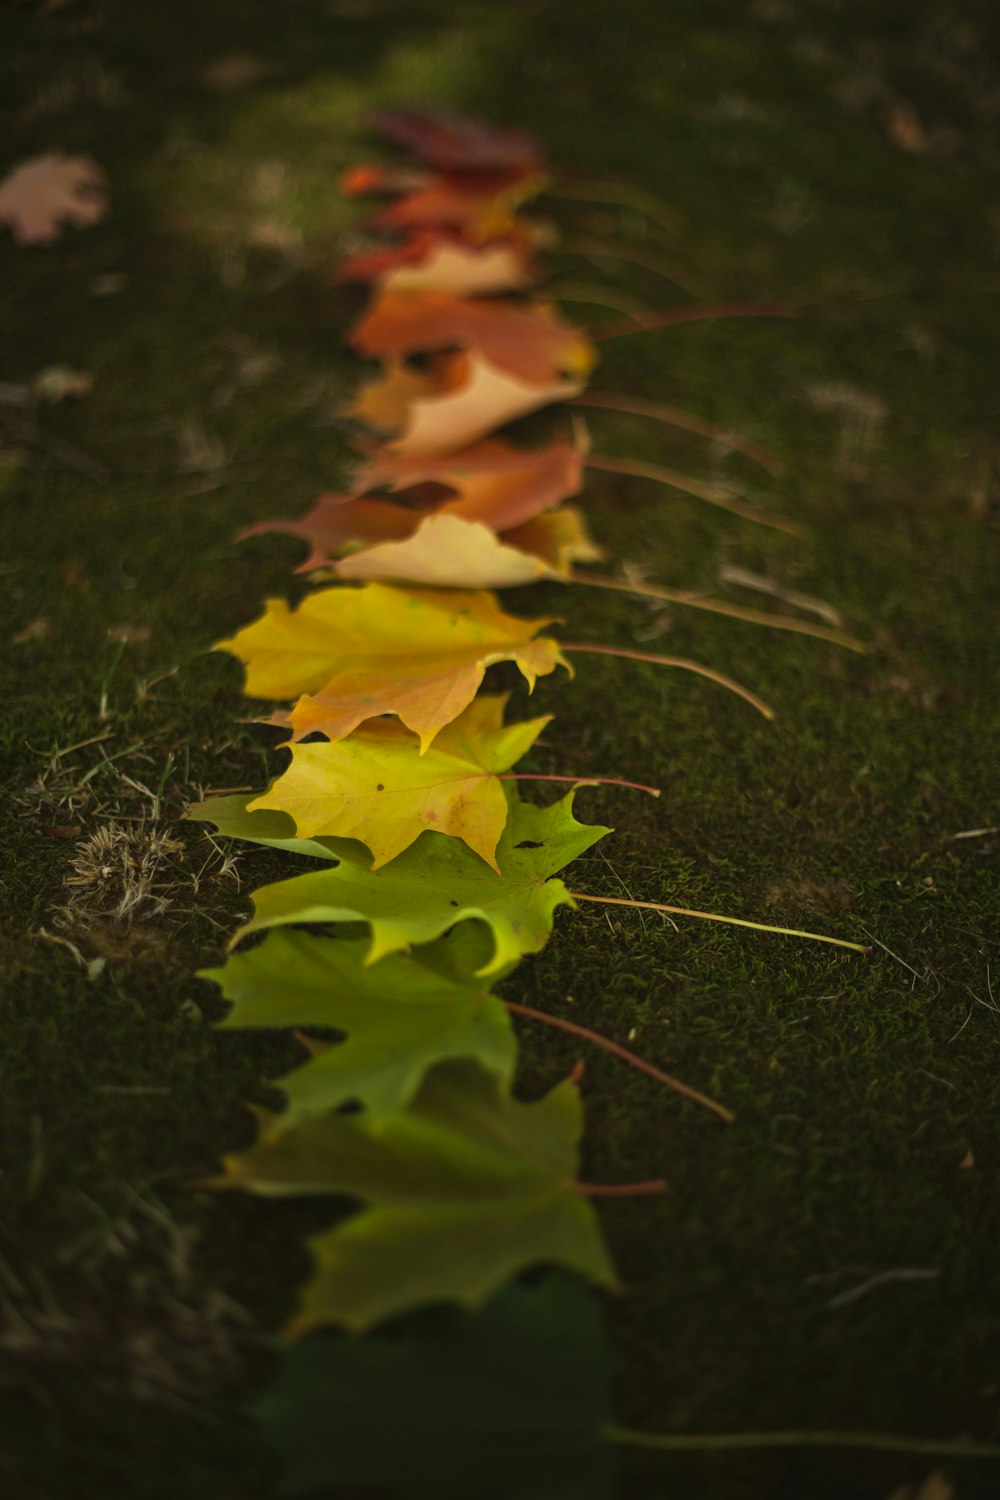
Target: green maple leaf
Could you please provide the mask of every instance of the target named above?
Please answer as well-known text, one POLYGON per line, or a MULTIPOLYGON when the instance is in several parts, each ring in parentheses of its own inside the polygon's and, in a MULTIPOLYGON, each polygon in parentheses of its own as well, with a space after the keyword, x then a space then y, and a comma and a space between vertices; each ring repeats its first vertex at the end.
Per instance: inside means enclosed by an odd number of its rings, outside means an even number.
POLYGON ((414 944, 429 943, 458 922, 472 918, 489 924, 494 940, 494 955, 477 973, 492 975, 526 953, 538 951, 547 941, 556 907, 574 904, 562 881, 548 878, 610 830, 578 823, 572 815, 573 792, 549 808, 538 808, 509 795, 510 814, 496 853, 501 874, 490 869, 460 841, 428 831, 387 867, 375 872, 348 862, 263 887, 254 896, 254 917, 234 935, 233 944, 251 932, 279 925, 367 921, 372 928, 367 963, 414 944))
POLYGON ((249 1152, 226 1160, 227 1174, 220 1184, 270 1195, 333 1194, 362 1198, 369 1207, 308 1241, 316 1266, 289 1332, 296 1334, 329 1322, 358 1332, 416 1306, 443 1301, 476 1308, 519 1271, 540 1262, 567 1266, 610 1288, 618 1285, 594 1212, 575 1181, 582 1112, 576 1084, 566 1080, 534 1104, 515 1100, 495 1077, 471 1062, 450 1062, 431 1070, 409 1109, 387 1117, 331 1112, 304 1116, 286 1130, 264 1135, 249 1152))
POLYGON ((294 820, 289 814, 271 809, 248 811, 247 804, 264 795, 261 791, 251 793, 211 797, 187 808, 187 819, 212 823, 221 836, 240 839, 291 853, 329 860, 360 857, 370 861, 370 853, 356 841, 332 837, 318 838, 298 837, 294 820))
POLYGON ((274 1124, 285 1129, 303 1112, 332 1108, 357 1100, 372 1114, 388 1114, 406 1107, 431 1065, 450 1057, 473 1057, 509 1085, 513 1073, 516 1045, 507 1009, 472 973, 488 954, 489 942, 469 924, 412 956, 395 954, 368 968, 363 962, 369 942, 315 936, 296 930, 273 931, 262 945, 231 957, 222 968, 201 971, 201 977, 215 981, 234 1006, 223 1027, 324 1026, 346 1033, 346 1040, 334 1044, 308 1043, 314 1054, 310 1061, 280 1081, 290 1107, 274 1124))
POLYGON ((613 1492, 613 1450, 603 1432, 609 1421, 609 1382, 599 1305, 577 1279, 556 1273, 534 1286, 512 1285, 474 1316, 445 1309, 413 1318, 397 1337, 361 1340, 314 1333, 283 1350, 279 1378, 253 1411, 284 1468, 278 1491, 282 1497, 361 1490, 383 1492, 400 1500, 589 1500, 609 1500, 613 1492))

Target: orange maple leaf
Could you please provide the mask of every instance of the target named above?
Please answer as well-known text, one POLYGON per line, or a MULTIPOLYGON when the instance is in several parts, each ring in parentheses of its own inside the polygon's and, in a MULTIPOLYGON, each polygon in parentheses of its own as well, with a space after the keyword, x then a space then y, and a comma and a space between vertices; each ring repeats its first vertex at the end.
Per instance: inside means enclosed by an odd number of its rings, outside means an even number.
POLYGON ((596 361, 596 352, 583 332, 561 319, 549 304, 517 305, 492 299, 463 298, 447 292, 385 290, 347 338, 361 353, 375 358, 396 357, 452 347, 476 350, 490 363, 528 382, 545 383, 562 376, 586 377, 596 361))

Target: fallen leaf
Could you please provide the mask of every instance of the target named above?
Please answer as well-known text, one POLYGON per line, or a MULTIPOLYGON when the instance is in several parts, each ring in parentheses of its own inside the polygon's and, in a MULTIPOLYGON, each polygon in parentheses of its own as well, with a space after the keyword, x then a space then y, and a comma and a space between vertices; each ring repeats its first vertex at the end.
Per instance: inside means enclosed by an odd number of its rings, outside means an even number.
POLYGON ((408 456, 376 450, 359 473, 359 485, 374 489, 405 490, 419 484, 436 483, 454 491, 457 497, 438 506, 440 512, 483 522, 497 532, 504 532, 554 506, 583 488, 583 466, 589 446, 583 435, 573 444, 560 439, 538 449, 521 449, 495 438, 459 450, 435 456, 408 456))
POLYGON ((455 719, 472 700, 489 664, 512 659, 532 689, 536 678, 566 664, 553 638, 535 635, 549 620, 524 620, 503 613, 490 593, 399 589, 372 582, 359 588, 332 588, 309 594, 295 611, 282 600, 268 600, 265 615, 216 648, 231 652, 247 665, 246 692, 255 697, 285 699, 304 694, 290 713, 276 714, 274 722, 291 725, 296 739, 315 731, 340 740, 360 724, 381 714, 395 714, 418 736, 425 751, 441 728, 455 719))
POLYGON ((294 744, 288 769, 248 808, 288 812, 299 836, 355 838, 372 850, 374 871, 395 858, 427 829, 461 839, 496 871, 495 852, 509 809, 499 776, 525 755, 552 716, 503 726, 506 696, 478 697, 452 722, 439 731, 432 747, 422 754, 418 740, 395 719, 375 719, 338 742, 294 744))
POLYGON ((466 298, 446 292, 386 290, 348 335, 348 342, 369 358, 392 358, 454 347, 473 350, 486 362, 531 384, 547 384, 561 377, 587 378, 597 360, 595 348, 580 330, 561 319, 550 305, 543 303, 517 305, 495 299, 466 298))
POLYGON ((543 578, 567 577, 573 560, 592 561, 603 555, 588 539, 580 513, 569 508, 539 517, 499 539, 489 527, 445 513, 437 513, 421 521, 412 536, 405 540, 382 543, 350 554, 334 566, 338 576, 348 580, 377 579, 438 587, 501 588, 528 584, 543 578))
POLYGON ((584 389, 581 381, 555 380, 547 384, 525 381, 488 363, 476 350, 439 356, 428 370, 416 373, 392 361, 382 379, 365 387, 345 413, 389 434, 388 450, 403 457, 422 457, 444 454, 472 444, 507 422, 552 403, 569 400, 584 389))
MULTIPOLYGON (((373 216, 372 223, 378 228, 406 231, 441 227, 459 229, 470 243, 482 243, 516 232, 519 227, 518 210, 545 187, 548 178, 543 172, 515 170, 508 172, 461 173, 428 175, 373 216)), ((383 177, 380 187, 385 187, 390 179, 383 177)))
POLYGON ((445 171, 538 171, 542 165, 538 146, 529 134, 519 129, 500 129, 452 111, 428 108, 399 108, 378 111, 367 117, 366 123, 373 129, 430 166, 445 171))
POLYGON ((309 513, 299 520, 276 519, 259 522, 244 528, 237 535, 238 540, 261 534, 276 532, 296 536, 310 543, 311 553, 296 571, 307 572, 328 564, 346 547, 358 543, 373 543, 404 538, 411 535, 423 512, 392 502, 359 495, 332 492, 320 496, 309 513))
POLYGON ((442 290, 462 297, 518 290, 530 285, 533 277, 530 259, 532 246, 529 236, 511 236, 480 245, 466 245, 458 237, 449 238, 437 230, 417 232, 399 245, 350 257, 341 264, 337 272, 341 279, 372 281, 384 290, 399 294, 442 290))
POLYGON ((370 851, 355 842, 331 838, 313 839, 297 836, 293 819, 286 813, 258 809, 250 813, 246 806, 262 794, 258 791, 248 793, 210 797, 187 808, 186 817, 192 821, 212 823, 220 836, 240 839, 289 853, 328 860, 358 859, 366 865, 370 860, 370 851))
POLYGON ((511 1098, 492 1075, 471 1063, 451 1062, 433 1069, 408 1110, 384 1118, 332 1112, 307 1116, 274 1137, 266 1133, 248 1153, 226 1159, 227 1174, 220 1184, 271 1196, 332 1195, 360 1198, 367 1207, 308 1241, 316 1264, 289 1332, 294 1336, 330 1322, 359 1333, 416 1305, 445 1301, 476 1309, 521 1269, 541 1263, 567 1266, 610 1290, 619 1286, 592 1208, 575 1183, 582 1113, 576 1084, 566 1081, 532 1104, 511 1098))
POLYGON ((385 869, 377 872, 346 862, 261 887, 254 893, 254 916, 235 933, 233 945, 252 933, 278 926, 324 923, 368 923, 371 930, 366 964, 415 944, 430 943, 457 924, 469 920, 488 924, 493 940, 493 955, 476 974, 495 974, 527 953, 540 951, 549 937, 556 908, 574 903, 561 880, 549 878, 611 830, 578 823, 572 813, 573 792, 546 809, 523 803, 508 792, 509 816, 496 851, 499 875, 459 840, 427 831, 385 869))
POLYGON ((101 168, 89 157, 50 153, 20 163, 0 181, 0 223, 6 223, 18 245, 47 244, 58 238, 63 224, 69 223, 81 228, 96 224, 107 210, 107 180, 101 168))
POLYGON ((467 521, 480 521, 497 533, 518 527, 580 489, 586 446, 558 440, 537 450, 521 450, 498 440, 490 440, 438 457, 408 458, 375 449, 359 472, 355 492, 322 494, 308 514, 297 520, 275 519, 256 523, 237 534, 242 538, 268 532, 282 532, 308 541, 311 551, 297 571, 307 572, 329 564, 346 548, 408 538, 429 515, 451 515, 467 521), (427 484, 436 485, 456 495, 431 507, 420 501, 427 484), (401 493, 404 505, 368 496, 368 491, 382 488, 401 493))
POLYGON ((345 580, 382 580, 437 587, 500 588, 525 585, 556 574, 554 569, 543 559, 501 541, 492 530, 478 522, 468 522, 450 515, 434 515, 422 521, 412 536, 404 541, 383 543, 348 555, 334 567, 337 575, 345 580))
POLYGON ((233 1007, 221 1025, 225 1028, 309 1026, 336 1029, 345 1039, 332 1044, 308 1042, 311 1059, 278 1082, 289 1103, 286 1111, 275 1117, 271 1131, 282 1133, 304 1113, 336 1108, 358 1101, 371 1116, 393 1114, 409 1105, 431 1067, 448 1058, 474 1058, 509 1087, 517 1049, 508 1011, 471 972, 480 954, 473 927, 467 926, 411 955, 391 955, 372 967, 364 964, 367 941, 320 937, 292 929, 274 931, 259 947, 231 956, 222 968, 202 970, 199 977, 215 982, 233 1007), (463 948, 477 957, 456 966, 454 952, 463 948), (470 945, 455 942, 466 933, 474 938, 470 945))
POLYGON ((551 576, 563 579, 571 577, 573 563, 599 561, 605 556, 604 550, 595 543, 588 532, 582 513, 574 506, 563 506, 558 509, 538 516, 520 526, 505 533, 504 540, 511 546, 537 557, 548 565, 551 576))
POLYGON ((252 1413, 282 1464, 281 1496, 312 1496, 341 1488, 384 1492, 402 1500, 611 1500, 613 1490, 613 1449, 605 1433, 610 1421, 609 1378, 599 1304, 577 1277, 551 1272, 532 1285, 513 1283, 475 1315, 443 1307, 390 1338, 357 1339, 315 1332, 279 1350, 279 1374, 252 1413))

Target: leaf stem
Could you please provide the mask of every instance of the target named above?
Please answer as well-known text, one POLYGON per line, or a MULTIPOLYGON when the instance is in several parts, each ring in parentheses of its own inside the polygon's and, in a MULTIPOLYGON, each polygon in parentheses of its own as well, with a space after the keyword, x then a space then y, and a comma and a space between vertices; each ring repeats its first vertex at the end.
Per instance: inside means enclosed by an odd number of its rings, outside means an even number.
POLYGON ((711 669, 685 659, 602 645, 582 643, 560 643, 560 649, 565 652, 607 655, 618 658, 689 670, 728 689, 746 701, 767 719, 772 720, 775 716, 774 711, 759 697, 732 680, 711 669))
POLYGON ((611 590, 640 597, 657 599, 776 629, 807 636, 841 646, 861 654, 868 654, 869 648, 865 642, 841 632, 787 616, 777 615, 715 600, 698 598, 685 591, 631 582, 574 571, 570 574, 569 582, 611 590))
POLYGON ((871 953, 870 947, 849 941, 812 932, 736 918, 730 916, 646 901, 598 896, 573 891, 568 893, 574 899, 663 912, 668 914, 685 916, 739 926, 755 930, 808 939, 844 948, 863 954, 871 953))
POLYGON ((601 1047, 619 1057, 634 1067, 686 1097, 707 1108, 727 1123, 732 1123, 735 1117, 729 1109, 702 1093, 660 1070, 624 1047, 601 1034, 574 1022, 522 1004, 504 1000, 504 1005, 514 1013, 567 1032, 601 1047))
POLYGON ((719 425, 674 407, 640 398, 588 389, 571 400, 570 404, 608 410, 628 415, 646 416, 672 426, 704 436, 746 456, 774 475, 781 474, 783 466, 755 442, 744 438, 719 425))
POLYGON ((650 1195, 664 1191, 667 1186, 666 1180, 661 1179, 627 1184, 596 1184, 577 1181, 574 1185, 579 1192, 588 1197, 621 1197, 650 1195))
POLYGON ((551 775, 540 773, 506 773, 497 777, 502 781, 520 781, 565 782, 580 785, 606 785, 638 790, 657 798, 661 797, 661 790, 651 786, 617 778, 562 775, 551 775))
POLYGON ((591 453, 584 462, 585 468, 601 470, 625 476, 648 479, 692 495, 740 517, 796 537, 802 536, 802 529, 796 522, 744 503, 723 490, 666 467, 635 460, 591 453))
POLYGON ((782 1431, 695 1435, 651 1433, 610 1425, 602 1430, 609 1441, 630 1446, 671 1452, 718 1451, 776 1447, 841 1447, 893 1452, 915 1453, 962 1458, 1000 1458, 1000 1445, 980 1444, 956 1440, 944 1440, 878 1433, 823 1431, 782 1431))
POLYGON ((693 321, 739 317, 796 318, 802 316, 801 309, 789 303, 759 301, 682 305, 669 308, 647 315, 637 322, 630 320, 616 320, 590 328, 587 332, 591 340, 600 341, 640 331, 648 331, 693 321))

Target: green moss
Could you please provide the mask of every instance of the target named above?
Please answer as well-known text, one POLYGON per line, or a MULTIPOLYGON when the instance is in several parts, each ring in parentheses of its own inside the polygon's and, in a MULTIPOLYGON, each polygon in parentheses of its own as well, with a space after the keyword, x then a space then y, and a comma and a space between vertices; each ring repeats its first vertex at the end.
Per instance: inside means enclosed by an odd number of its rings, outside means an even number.
MULTIPOLYGON (((532 705, 559 716, 532 768, 624 776, 662 785, 659 804, 602 789, 581 793, 581 813, 618 831, 574 868, 575 888, 721 911, 881 943, 867 960, 777 937, 590 906, 560 920, 553 943, 510 982, 526 998, 603 1030, 736 1110, 730 1129, 595 1051, 587 1056, 590 1176, 599 1181, 668 1176, 665 1197, 607 1204, 603 1215, 630 1294, 611 1311, 620 1419, 659 1428, 862 1427, 997 1439, 997 1164, 996 837, 952 837, 996 822, 995 242, 990 212, 999 160, 988 123, 999 63, 984 4, 926 10, 898 25, 894 6, 550 5, 497 20, 494 6, 303 6, 277 24, 273 7, 220 1, 165 9, 152 28, 127 5, 81 3, 47 14, 9 13, 1 24, 5 111, 21 132, 10 159, 56 146, 91 151, 110 173, 114 214, 46 251, 0 246, 4 380, 25 381, 57 361, 94 372, 93 395, 40 413, 41 426, 109 471, 98 483, 50 448, 17 441, 2 467, 4 624, 3 699, 4 788, 2 1142, 3 1258, 35 1313, 52 1297, 78 1332, 5 1354, 4 1458, 19 1496, 264 1496, 266 1461, 234 1410, 267 1358, 251 1330, 193 1403, 137 1396, 133 1348, 153 1332, 168 1366, 186 1372, 176 1304, 207 1330, 205 1287, 220 1287, 270 1331, 290 1305, 314 1208, 216 1199, 192 1186, 250 1131, 243 1105, 292 1059, 294 1043, 212 1031, 217 1002, 191 972, 216 958, 252 887, 281 870, 270 854, 247 856, 238 890, 216 865, 178 885, 170 913, 127 950, 68 934, 108 964, 92 979, 62 945, 49 942, 75 843, 48 833, 63 820, 56 793, 89 775, 84 834, 112 807, 149 805, 117 772, 156 790, 175 817, 189 787, 261 782, 268 732, 243 725, 238 670, 203 651, 289 585, 293 543, 231 536, 253 519, 297 512, 337 480, 347 449, 328 414, 357 376, 339 343, 351 299, 324 281, 326 248, 347 224, 332 178, 365 150, 354 115, 398 95, 444 99, 535 130, 559 162, 656 192, 682 217, 671 235, 629 210, 552 200, 551 211, 590 236, 637 236, 719 296, 793 297, 806 311, 802 322, 704 324, 607 343, 597 385, 683 405, 765 442, 787 465, 779 480, 698 440, 631 419, 591 413, 596 446, 739 482, 761 504, 802 518, 804 542, 762 531, 646 483, 592 475, 586 505, 600 540, 665 583, 717 591, 719 566, 735 563, 832 602, 875 649, 865 658, 677 607, 653 616, 640 602, 551 587, 508 597, 512 608, 563 615, 567 635, 694 656, 754 687, 778 710, 773 725, 707 682, 650 667, 579 658, 575 681, 543 681, 532 705), (193 1276, 177 1281, 158 1241, 107 1227, 138 1222, 133 1193, 152 1194, 196 1241, 193 1276), (95 57, 122 79, 125 103, 37 108, 51 79, 85 76, 95 57), (203 85, 205 65, 236 52, 262 56, 276 71, 229 95, 203 85), (886 113, 899 101, 917 108, 930 145, 909 155, 886 138, 886 113), (935 1272, 829 1305, 872 1274, 902 1267, 935 1272), (261 213, 289 229, 286 243, 248 244, 261 213), (111 732, 54 763, 54 751, 111 732)), ((625 1494, 723 1500, 882 1495, 925 1464, 793 1454, 630 1461, 625 1494)), ((545 1087, 577 1060, 575 1043, 525 1025, 525 1087, 545 1087)), ((652 271, 602 260, 617 287, 656 306, 675 292, 652 271)), ((190 878, 209 856, 202 834, 181 828, 190 878)), ((962 1496, 989 1495, 996 1478, 968 1470, 962 1496)), ((562 279, 580 279, 586 263, 567 254, 552 261, 562 279)))

